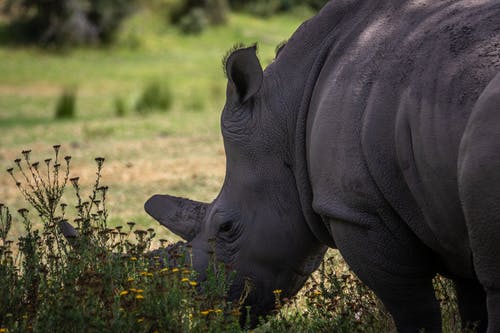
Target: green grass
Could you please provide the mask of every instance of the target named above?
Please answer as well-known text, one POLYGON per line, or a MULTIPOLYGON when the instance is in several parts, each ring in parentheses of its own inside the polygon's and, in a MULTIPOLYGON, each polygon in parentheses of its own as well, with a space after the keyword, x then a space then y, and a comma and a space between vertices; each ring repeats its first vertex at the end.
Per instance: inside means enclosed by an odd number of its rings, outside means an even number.
MULTIPOLYGON (((106 156, 110 175, 108 181, 113 193, 110 199, 112 223, 134 219, 145 225, 157 225, 143 212, 142 203, 153 193, 172 193, 209 201, 216 196, 223 179, 225 162, 219 128, 220 111, 224 105, 226 81, 220 60, 235 43, 259 43, 259 56, 264 66, 272 61, 276 45, 290 36, 296 28, 310 14, 276 16, 271 21, 241 14, 232 14, 228 26, 212 28, 197 36, 182 35, 178 30, 165 24, 164 19, 145 9, 126 22, 115 46, 103 49, 78 49, 58 54, 28 47, 0 47, 0 132, 0 167, 5 169, 22 149, 30 148, 42 154, 53 144, 62 144, 66 153, 75 156, 75 172, 90 170, 95 155, 106 156), (152 81, 166 82, 171 88, 173 103, 168 113, 154 113, 142 116, 132 111, 145 86, 152 81), (54 120, 54 109, 63 87, 75 87, 78 91, 75 119, 54 120), (121 99, 129 112, 123 117, 116 117, 116 98, 121 99)), ((0 178, 0 198, 14 208, 22 206, 19 196, 7 187, 11 182, 4 173, 0 178)))

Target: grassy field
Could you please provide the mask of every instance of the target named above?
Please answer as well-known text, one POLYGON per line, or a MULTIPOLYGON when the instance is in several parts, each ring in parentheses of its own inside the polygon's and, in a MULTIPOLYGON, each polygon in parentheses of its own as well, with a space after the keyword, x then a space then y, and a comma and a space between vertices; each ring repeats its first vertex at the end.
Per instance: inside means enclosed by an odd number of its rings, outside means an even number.
MULTIPOLYGON (((116 45, 106 49, 80 49, 62 53, 47 52, 32 48, 15 48, 0 46, 0 166, 5 170, 23 149, 32 149, 34 157, 42 159, 51 154, 52 144, 61 144, 63 154, 73 155, 72 174, 80 176, 83 186, 93 181, 93 157, 105 156, 104 180, 110 187, 109 205, 112 224, 122 224, 131 219, 144 226, 157 225, 143 212, 143 203, 153 193, 170 193, 207 201, 213 199, 221 185, 225 170, 225 157, 219 130, 220 111, 224 103, 226 81, 223 74, 221 59, 234 43, 258 43, 261 62, 265 65, 272 61, 276 45, 290 36, 297 27, 311 13, 290 14, 266 20, 240 14, 233 14, 227 26, 210 29, 198 36, 182 36, 176 29, 165 24, 164 19, 145 9, 127 21, 116 45), (154 80, 162 82, 170 87, 174 97, 172 110, 142 116, 136 113, 133 108, 144 86, 154 80), (77 110, 75 119, 59 120, 54 119, 54 108, 57 98, 65 87, 77 87, 77 110), (115 115, 114 102, 118 97, 125 102, 126 114, 122 118, 115 115)), ((0 175, 0 200, 15 209, 24 205, 12 181, 3 171, 0 175)))

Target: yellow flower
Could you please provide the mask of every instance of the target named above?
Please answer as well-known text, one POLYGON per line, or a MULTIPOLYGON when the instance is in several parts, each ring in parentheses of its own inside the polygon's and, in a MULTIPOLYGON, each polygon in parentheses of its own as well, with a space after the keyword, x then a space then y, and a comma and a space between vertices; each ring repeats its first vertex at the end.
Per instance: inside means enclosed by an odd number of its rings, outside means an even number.
POLYGON ((190 270, 186 269, 185 268, 182 272, 182 273, 187 274, 191 273, 190 272, 190 270))
POLYGON ((148 271, 147 276, 152 277, 153 275, 153 273, 149 272, 148 271))
POLYGON ((4 333, 8 332, 8 329, 4 328, 0 328, 0 333, 4 333))
POLYGON ((187 278, 183 278, 182 277, 181 282, 189 282, 189 279, 187 278))
POLYGON ((272 292, 275 294, 281 294, 282 292, 282 290, 281 289, 277 289, 272 292))
POLYGON ((130 292, 126 290, 124 290, 120 292, 120 296, 124 296, 128 294, 130 292))
POLYGON ((206 311, 201 311, 200 313, 205 316, 206 316, 211 312, 208 310, 204 310, 206 311))
POLYGON ((313 292, 314 295, 317 296, 321 295, 321 292, 316 290, 316 291, 313 292))
POLYGON ((134 288, 130 288, 129 291, 134 292, 136 292, 138 290, 134 288))
POLYGON ((222 310, 220 309, 216 309, 214 312, 217 314, 221 314, 222 312, 222 310))
POLYGON ((194 281, 190 281, 189 284, 194 287, 197 286, 198 283, 194 281))
POLYGON ((168 271, 169 270, 168 267, 164 267, 166 268, 163 268, 159 271, 162 273, 164 273, 168 271))
POLYGON ((139 274, 142 276, 147 276, 148 272, 144 271, 139 274))
POLYGON ((138 319, 137 322, 138 323, 142 323, 144 321, 144 317, 142 317, 138 319))
POLYGON ((133 282, 135 279, 131 277, 130 276, 127 280, 127 282, 133 282))
POLYGON ((138 296, 137 294, 135 298, 139 300, 145 299, 144 298, 144 296, 139 294, 138 296))
POLYGON ((131 257, 130 260, 133 261, 137 261, 137 258, 135 257, 131 257))
POLYGON ((179 272, 179 269, 178 268, 174 268, 173 267, 172 272, 177 273, 175 272, 179 272))
POLYGON ((25 314, 21 317, 24 319, 28 319, 28 315, 26 314, 25 314))
POLYGON ((142 293, 145 291, 142 289, 138 289, 134 292, 138 293, 142 293))

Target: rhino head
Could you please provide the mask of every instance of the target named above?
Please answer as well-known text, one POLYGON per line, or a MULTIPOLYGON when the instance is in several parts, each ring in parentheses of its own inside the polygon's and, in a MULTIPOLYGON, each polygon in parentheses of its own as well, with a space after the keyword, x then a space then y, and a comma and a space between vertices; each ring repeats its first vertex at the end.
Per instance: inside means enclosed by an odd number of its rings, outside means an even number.
POLYGON ((251 306, 252 319, 255 324, 257 317, 273 309, 275 298, 272 291, 280 288, 282 297, 289 297, 298 292, 311 272, 317 268, 326 249, 312 234, 303 214, 290 154, 290 143, 284 118, 283 101, 279 95, 276 78, 267 70, 263 71, 256 55, 256 47, 236 49, 226 58, 225 67, 228 80, 226 102, 220 119, 226 157, 226 175, 221 191, 212 203, 204 203, 167 195, 154 195, 145 203, 145 210, 163 225, 184 239, 192 246, 193 265, 202 280, 209 260, 209 253, 213 247, 217 258, 236 271, 236 276, 230 291, 230 298, 239 299, 246 281, 250 281, 251 288, 245 303, 251 306))

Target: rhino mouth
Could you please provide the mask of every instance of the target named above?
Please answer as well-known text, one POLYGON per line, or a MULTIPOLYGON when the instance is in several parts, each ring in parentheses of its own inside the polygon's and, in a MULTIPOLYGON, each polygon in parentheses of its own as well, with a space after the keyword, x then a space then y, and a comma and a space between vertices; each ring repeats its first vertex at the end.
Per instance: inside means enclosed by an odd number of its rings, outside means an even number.
POLYGON ((175 243, 171 244, 166 247, 157 249, 150 252, 146 255, 151 259, 156 258, 159 262, 161 267, 179 267, 184 265, 189 264, 188 259, 189 258, 188 243, 183 241, 180 241, 175 243))

